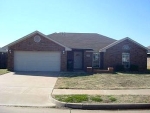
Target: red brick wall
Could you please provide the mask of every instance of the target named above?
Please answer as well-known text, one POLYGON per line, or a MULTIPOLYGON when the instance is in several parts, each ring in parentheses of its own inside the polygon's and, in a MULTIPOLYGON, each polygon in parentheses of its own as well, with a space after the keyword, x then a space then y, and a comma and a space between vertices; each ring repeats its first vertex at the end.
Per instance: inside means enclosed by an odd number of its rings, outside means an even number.
POLYGON ((107 69, 109 67, 114 67, 118 64, 122 64, 122 53, 125 52, 126 52, 126 51, 122 49, 124 45, 128 45, 130 48, 130 50, 128 51, 130 54, 130 64, 138 65, 140 70, 142 70, 142 71, 147 69, 147 53, 145 49, 134 43, 129 40, 126 40, 106 50, 106 52, 104 52, 104 68, 107 69))
POLYGON ((9 50, 11 50, 11 54, 9 51, 8 54, 8 69, 12 71, 14 70, 14 51, 60 51, 61 53, 61 71, 66 71, 67 67, 66 68, 67 62, 67 53, 66 51, 64 55, 62 52, 63 51, 65 51, 65 48, 48 39, 44 37, 41 36, 41 41, 39 43, 35 42, 34 41, 34 36, 38 34, 36 34, 31 36, 30 37, 25 39, 26 40, 22 40, 21 42, 15 44, 10 47, 9 46, 9 50))

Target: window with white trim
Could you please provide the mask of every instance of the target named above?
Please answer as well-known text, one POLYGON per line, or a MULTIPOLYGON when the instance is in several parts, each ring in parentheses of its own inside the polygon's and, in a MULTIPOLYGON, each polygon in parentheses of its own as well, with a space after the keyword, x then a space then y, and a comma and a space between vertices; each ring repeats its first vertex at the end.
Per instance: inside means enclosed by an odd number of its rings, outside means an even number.
POLYGON ((122 53, 122 64, 124 67, 125 68, 130 68, 130 53, 122 53))
POLYGON ((100 66, 100 53, 93 53, 93 59, 92 64, 93 68, 99 68, 100 66))

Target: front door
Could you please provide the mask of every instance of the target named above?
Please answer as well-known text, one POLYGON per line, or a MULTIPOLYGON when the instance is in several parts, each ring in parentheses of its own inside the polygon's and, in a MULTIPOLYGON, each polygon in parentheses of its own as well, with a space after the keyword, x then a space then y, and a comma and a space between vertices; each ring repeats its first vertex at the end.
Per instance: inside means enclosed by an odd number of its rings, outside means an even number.
POLYGON ((82 52, 74 52, 74 69, 82 69, 82 52))

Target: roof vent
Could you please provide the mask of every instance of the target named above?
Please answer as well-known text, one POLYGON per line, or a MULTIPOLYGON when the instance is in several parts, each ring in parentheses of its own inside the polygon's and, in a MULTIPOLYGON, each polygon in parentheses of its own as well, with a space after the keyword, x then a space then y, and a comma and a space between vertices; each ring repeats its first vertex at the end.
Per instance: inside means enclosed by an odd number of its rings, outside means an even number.
POLYGON ((41 41, 41 37, 39 35, 35 35, 37 36, 34 36, 34 41, 38 43, 39 42, 41 41))

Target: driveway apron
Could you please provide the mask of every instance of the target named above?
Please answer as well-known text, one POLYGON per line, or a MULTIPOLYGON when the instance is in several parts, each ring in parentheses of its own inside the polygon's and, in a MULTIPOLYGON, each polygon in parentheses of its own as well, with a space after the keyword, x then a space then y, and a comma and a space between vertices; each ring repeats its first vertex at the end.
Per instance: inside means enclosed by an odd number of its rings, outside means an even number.
POLYGON ((11 72, 0 76, 0 105, 5 105, 24 106, 54 106, 54 104, 50 101, 49 97, 53 89, 59 75, 59 73, 55 72, 11 72))

